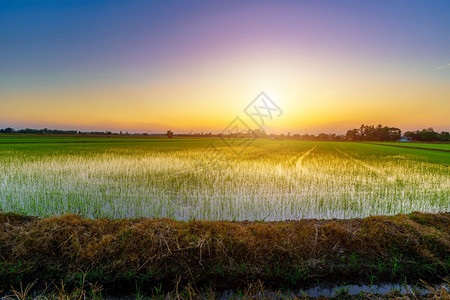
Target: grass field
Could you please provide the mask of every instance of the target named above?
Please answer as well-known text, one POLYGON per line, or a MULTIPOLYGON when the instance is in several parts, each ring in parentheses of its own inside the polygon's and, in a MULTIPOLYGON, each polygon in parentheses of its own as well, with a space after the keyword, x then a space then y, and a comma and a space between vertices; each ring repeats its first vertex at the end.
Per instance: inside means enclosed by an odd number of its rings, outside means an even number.
POLYGON ((15 212, 42 217, 75 213, 91 218, 105 218, 166 217, 178 220, 202 219, 207 220, 279 220, 313 218, 349 218, 376 215, 390 215, 415 211, 430 212, 448 212, 450 208, 450 153, 426 150, 391 147, 373 144, 342 142, 285 141, 256 139, 249 147, 230 148, 217 138, 174 139, 152 138, 80 137, 0 136, 0 209, 4 212, 15 212))
POLYGON ((408 142, 373 142, 373 144, 380 144, 394 146, 408 147, 415 148, 435 149, 444 150, 450 151, 450 143, 428 143, 408 142))

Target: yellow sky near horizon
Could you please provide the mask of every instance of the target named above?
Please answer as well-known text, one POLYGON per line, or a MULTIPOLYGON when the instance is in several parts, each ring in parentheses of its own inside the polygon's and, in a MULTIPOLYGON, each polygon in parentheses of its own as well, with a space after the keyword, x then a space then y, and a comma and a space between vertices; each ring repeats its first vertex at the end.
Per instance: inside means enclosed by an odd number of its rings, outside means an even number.
POLYGON ((431 126, 444 129, 449 125, 447 116, 450 106, 447 96, 450 92, 450 87, 444 82, 433 80, 423 74, 409 75, 383 73, 379 66, 370 66, 374 72, 363 72, 355 66, 352 70, 348 65, 338 65, 329 70, 324 66, 309 66, 295 58, 269 61, 246 58, 234 63, 199 66, 194 70, 174 70, 156 81, 146 81, 144 76, 137 81, 114 85, 95 85, 87 83, 56 88, 32 87, 18 91, 0 92, 5 101, 0 112, 2 123, 23 124, 36 127, 115 130, 122 130, 142 132, 172 130, 184 132, 203 131, 221 132, 236 115, 245 118, 243 110, 261 91, 265 91, 284 112, 281 118, 270 123, 268 130, 275 132, 334 132, 341 133, 360 124, 382 124, 409 129, 418 129, 431 126))
POLYGON ((407 4, 388 1, 367 2, 267 1, 186 2, 104 1, 83 4, 50 1, 46 4, 7 5, 0 12, 0 33, 2 37, 0 51, 0 127, 123 131, 138 132, 163 132, 169 129, 179 133, 198 132, 221 132, 237 115, 245 119, 244 108, 263 90, 284 112, 281 117, 268 124, 267 131, 275 133, 343 133, 362 124, 381 124, 411 130, 432 127, 436 130, 450 130, 450 52, 448 4, 444 2, 431 5, 416 0, 407 4))

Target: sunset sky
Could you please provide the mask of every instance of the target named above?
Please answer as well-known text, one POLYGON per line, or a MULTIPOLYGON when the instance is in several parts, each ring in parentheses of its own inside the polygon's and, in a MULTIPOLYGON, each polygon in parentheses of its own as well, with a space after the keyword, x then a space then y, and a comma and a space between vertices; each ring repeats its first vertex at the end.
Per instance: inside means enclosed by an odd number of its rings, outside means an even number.
POLYGON ((243 109, 263 90, 283 111, 283 115, 268 126, 268 132, 316 133, 323 132, 343 133, 362 124, 384 124, 408 130, 432 127, 437 130, 450 130, 450 1, 152 1, 71 1, 5 0, 0 2, 0 127, 27 128, 49 128, 146 132, 161 132, 171 129, 175 132, 205 131, 220 132, 237 116, 245 116, 243 109))

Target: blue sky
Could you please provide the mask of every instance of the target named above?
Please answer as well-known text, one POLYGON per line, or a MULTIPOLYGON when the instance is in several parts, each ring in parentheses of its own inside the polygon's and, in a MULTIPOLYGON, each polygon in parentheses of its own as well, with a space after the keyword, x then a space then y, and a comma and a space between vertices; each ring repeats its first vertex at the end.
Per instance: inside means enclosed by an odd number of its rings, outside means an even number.
POLYGON ((206 109, 206 114, 196 111, 189 111, 191 118, 185 116, 175 128, 185 130, 195 127, 216 130, 221 126, 212 120, 224 122, 260 90, 267 90, 284 102, 289 114, 278 130, 292 130, 309 126, 318 130, 338 131, 364 120, 354 108, 353 117, 342 112, 339 120, 326 110, 320 115, 325 106, 342 104, 343 99, 350 99, 348 104, 361 109, 361 116, 370 116, 369 121, 387 122, 410 128, 429 125, 448 130, 450 126, 442 114, 433 114, 439 107, 448 111, 450 75, 450 1, 174 1, 7 1, 0 2, 0 103, 4 108, 0 114, 0 125, 62 127, 145 129, 149 127, 160 129, 170 126, 163 121, 182 114, 193 106, 214 102, 215 109, 206 109), (379 108, 389 102, 397 92, 399 103, 393 104, 396 109, 407 106, 410 98, 412 113, 425 114, 420 120, 407 120, 405 116, 384 116, 379 108), (345 89, 351 87, 346 95, 336 96, 314 107, 311 99, 345 89), (78 111, 74 108, 92 102, 92 111, 78 111), (124 102, 134 104, 139 113, 123 107, 124 102), (363 108, 371 105, 374 118, 363 108), (82 123, 75 120, 82 114, 86 116, 82 123), (213 110, 224 111, 224 115, 214 114, 213 110), (95 112, 101 107, 108 107, 107 111, 95 112), (430 109, 420 111, 420 103, 430 109), (273 75, 260 76, 262 71, 273 75), (116 96, 122 92, 129 96, 116 96), (230 97, 240 98, 231 102, 230 97), (299 118, 305 121, 294 123, 299 118))

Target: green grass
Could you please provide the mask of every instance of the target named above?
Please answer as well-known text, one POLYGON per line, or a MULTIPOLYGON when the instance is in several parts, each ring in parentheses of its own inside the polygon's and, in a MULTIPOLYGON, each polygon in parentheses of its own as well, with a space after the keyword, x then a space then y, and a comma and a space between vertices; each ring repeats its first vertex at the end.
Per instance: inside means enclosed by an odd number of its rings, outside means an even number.
MULTIPOLYGON (((126 142, 150 142, 167 141, 167 137, 163 136, 95 136, 97 135, 89 136, 83 135, 79 136, 63 135, 13 135, 4 134, 0 136, 0 144, 16 144, 39 143, 84 143, 88 142, 95 143, 126 142)), ((178 137, 177 140, 189 140, 189 138, 183 137, 182 138, 178 137)))
POLYGON ((450 152, 450 143, 428 143, 408 142, 373 142, 373 143, 389 145, 407 147, 412 147, 427 148, 432 149, 449 150, 450 152))
POLYGON ((77 213, 90 218, 166 217, 178 220, 202 219, 211 220, 278 220, 312 218, 349 218, 376 215, 390 215, 415 211, 434 212, 448 212, 450 207, 450 154, 446 152, 393 147, 363 143, 298 141, 290 140, 281 141, 257 139, 247 147, 229 147, 219 138, 178 138, 110 137, 24 136, 0 135, 0 210, 44 217, 69 213, 77 213))

